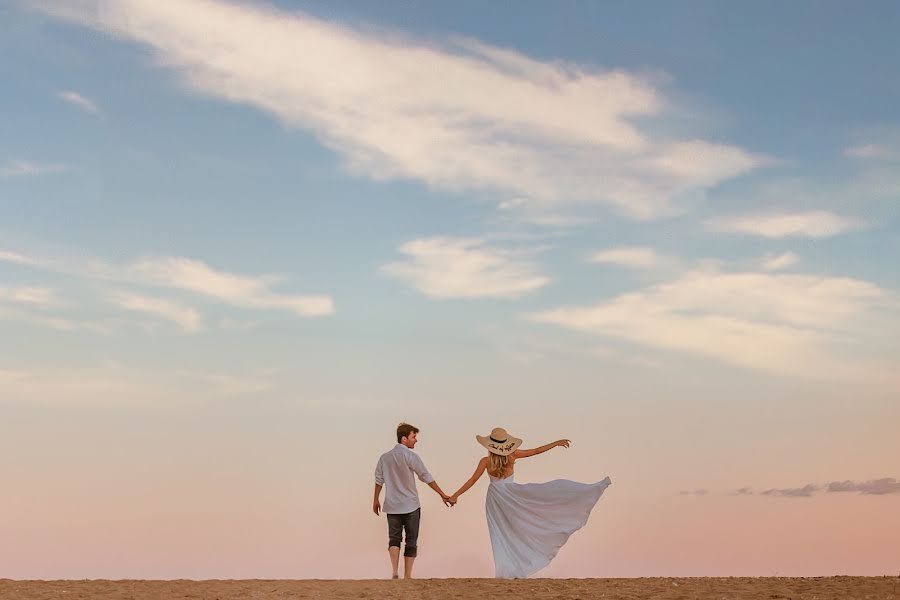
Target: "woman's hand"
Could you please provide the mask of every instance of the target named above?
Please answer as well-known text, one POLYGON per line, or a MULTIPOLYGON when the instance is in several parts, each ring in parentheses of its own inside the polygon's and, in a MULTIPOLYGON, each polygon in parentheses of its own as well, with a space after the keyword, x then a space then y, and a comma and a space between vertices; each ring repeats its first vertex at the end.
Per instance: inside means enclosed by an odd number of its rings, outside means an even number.
POLYGON ((449 501, 450 506, 454 506, 458 501, 458 496, 459 495, 455 494, 448 498, 448 503, 449 501))
POLYGON ((570 440, 566 439, 562 439, 555 442, 556 446, 568 448, 570 446, 571 442, 570 440))

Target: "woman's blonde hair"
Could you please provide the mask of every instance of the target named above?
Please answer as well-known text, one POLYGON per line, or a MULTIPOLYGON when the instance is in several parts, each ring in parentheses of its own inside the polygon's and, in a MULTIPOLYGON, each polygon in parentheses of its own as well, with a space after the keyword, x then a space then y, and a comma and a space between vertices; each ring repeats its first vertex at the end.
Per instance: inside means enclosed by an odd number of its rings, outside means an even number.
POLYGON ((489 463, 487 469, 489 474, 497 478, 501 478, 506 469, 510 463, 510 455, 504 456, 493 453, 489 453, 489 463))

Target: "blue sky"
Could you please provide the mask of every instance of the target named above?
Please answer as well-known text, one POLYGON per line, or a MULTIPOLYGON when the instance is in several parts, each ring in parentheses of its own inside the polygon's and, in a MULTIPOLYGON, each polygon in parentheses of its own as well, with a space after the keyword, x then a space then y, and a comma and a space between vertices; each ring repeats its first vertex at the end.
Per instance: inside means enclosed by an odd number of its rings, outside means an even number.
MULTIPOLYGON (((216 440, 215 421, 232 423, 236 438, 264 439, 268 428, 289 422, 319 444, 334 419, 378 448, 373 429, 417 416, 448 439, 479 423, 559 430, 573 415, 587 423, 688 409, 710 411, 710 438, 683 447, 699 473, 695 487, 731 486, 725 470, 704 468, 697 448, 722 444, 749 461, 760 450, 722 435, 737 414, 750 417, 763 389, 781 418, 755 423, 776 438, 807 415, 823 434, 858 431, 830 452, 855 458, 831 476, 812 453, 757 487, 804 485, 810 477, 873 481, 896 476, 896 441, 882 425, 897 413, 900 301, 900 88, 899 7, 890 2, 629 3, 343 3, 186 1, 182 3, 24 0, 0 7, 0 392, 9 442, 29 445, 25 421, 60 418, 101 436, 102 423, 124 421, 134 428, 149 414, 206 423, 193 433, 216 440), (820 396, 818 409, 798 398, 820 396)), ((642 454, 618 467, 649 474, 658 457, 642 454)), ((51 477, 55 467, 34 457, 33 477, 51 477)), ((621 444, 637 438, 623 424, 621 444)))

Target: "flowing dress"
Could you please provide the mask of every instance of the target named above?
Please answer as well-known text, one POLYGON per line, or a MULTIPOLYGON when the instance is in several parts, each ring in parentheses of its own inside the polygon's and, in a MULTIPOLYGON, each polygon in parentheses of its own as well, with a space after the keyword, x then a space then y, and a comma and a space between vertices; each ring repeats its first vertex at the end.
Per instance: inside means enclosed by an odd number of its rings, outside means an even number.
POLYGON ((566 480, 555 480, 544 483, 516 484, 511 476, 501 479, 489 475, 490 483, 486 496, 486 515, 496 569, 496 578, 525 578, 548 565, 572 534, 586 524, 591 511, 611 481, 608 476, 598 483, 587 484, 566 480))

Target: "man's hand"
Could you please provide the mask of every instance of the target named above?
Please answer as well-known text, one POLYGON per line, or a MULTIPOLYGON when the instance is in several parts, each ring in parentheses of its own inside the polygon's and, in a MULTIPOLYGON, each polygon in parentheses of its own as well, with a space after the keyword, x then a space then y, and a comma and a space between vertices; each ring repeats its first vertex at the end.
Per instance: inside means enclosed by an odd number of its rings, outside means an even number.
POLYGON ((570 440, 566 439, 561 439, 563 440, 558 440, 556 443, 557 446, 568 448, 570 446, 571 442, 570 440))
POLYGON ((378 499, 375 499, 373 503, 373 510, 376 515, 379 515, 380 508, 380 503, 378 499))
POLYGON ((448 507, 451 507, 456 503, 451 501, 450 497, 444 494, 441 495, 443 503, 448 507))
POLYGON ((458 501, 458 496, 454 495, 455 496, 450 496, 447 501, 449 506, 455 506, 455 505, 458 501))

